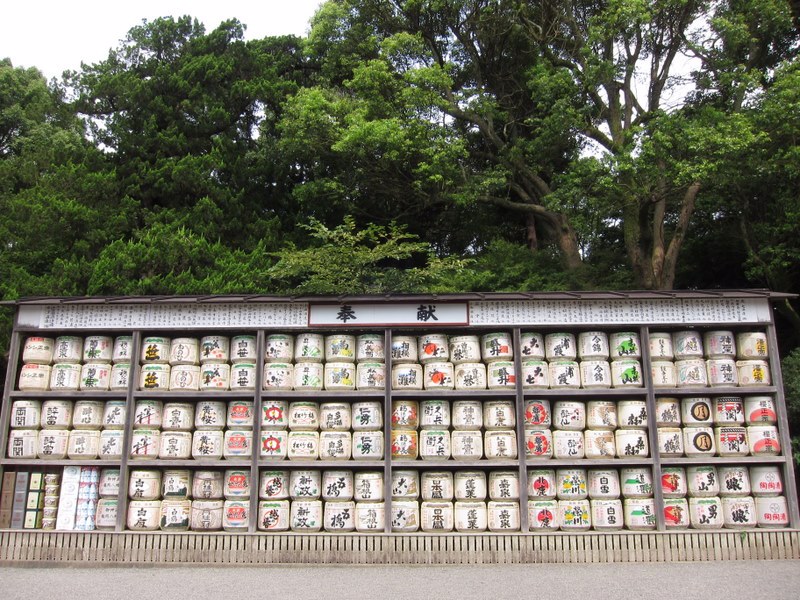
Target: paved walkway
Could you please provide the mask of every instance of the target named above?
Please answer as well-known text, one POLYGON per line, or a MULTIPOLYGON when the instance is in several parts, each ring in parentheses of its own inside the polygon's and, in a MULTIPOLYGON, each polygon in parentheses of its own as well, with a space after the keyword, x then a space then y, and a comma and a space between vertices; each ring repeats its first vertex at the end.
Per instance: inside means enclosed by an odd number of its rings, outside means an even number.
POLYGON ((479 566, 263 566, 226 568, 193 566, 173 567, 102 567, 86 568, 45 566, 0 568, 0 597, 4 600, 31 599, 66 600, 112 600, 118 598, 141 600, 205 600, 228 599, 291 600, 301 598, 316 600, 486 600, 584 600, 598 598, 605 600, 694 600, 796 600, 800 595, 800 561, 720 562, 621 564, 550 564, 479 566))

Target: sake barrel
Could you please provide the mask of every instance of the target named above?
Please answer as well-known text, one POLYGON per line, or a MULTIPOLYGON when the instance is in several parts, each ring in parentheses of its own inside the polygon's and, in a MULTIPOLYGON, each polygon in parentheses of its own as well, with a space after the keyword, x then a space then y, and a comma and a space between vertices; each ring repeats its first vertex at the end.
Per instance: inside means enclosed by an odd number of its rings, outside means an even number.
POLYGON ((457 431, 464 430, 480 430, 483 425, 483 416, 482 403, 477 400, 455 400, 452 405, 452 423, 453 429, 457 431))
POLYGON ((742 360, 755 359, 765 359, 769 355, 767 338, 765 332, 741 332, 736 335, 737 358, 742 360))
POLYGON ((391 420, 393 429, 408 430, 417 428, 419 424, 419 405, 418 401, 401 399, 393 399, 391 420))
POLYGON ((92 391, 106 391, 110 389, 110 380, 111 368, 108 363, 88 363, 82 365, 79 386, 79 390, 92 391))
POLYGON ((223 523, 224 501, 217 499, 212 500, 193 500, 192 505, 191 522, 190 526, 192 531, 217 531, 221 529, 223 523))
POLYGON ((660 456, 669 457, 679 457, 684 455, 683 434, 681 428, 677 427, 673 428, 669 427, 659 427, 657 432, 658 440, 658 450, 660 456))
POLYGON ((156 429, 139 428, 132 431, 130 449, 130 458, 135 459, 157 459, 160 448, 160 431, 156 429))
POLYGON ((223 490, 223 482, 224 474, 220 471, 211 471, 202 470, 195 471, 192 480, 192 496, 195 500, 222 499, 224 495, 223 490))
POLYGON ((38 400, 17 400, 12 402, 11 408, 10 427, 13 429, 39 429, 41 422, 42 402, 38 400))
POLYGON ((681 404, 680 400, 676 398, 658 397, 656 400, 656 425, 660 427, 676 427, 681 425, 681 404))
POLYGON ((611 362, 611 384, 613 388, 634 387, 643 387, 643 382, 640 361, 626 358, 621 358, 611 362))
POLYGON ((516 424, 515 413, 515 402, 508 400, 498 400, 496 401, 487 401, 483 403, 483 420, 484 428, 489 431, 514 428, 516 424))
POLYGON ((654 499, 650 498, 630 498, 624 500, 624 519, 626 527, 630 530, 637 531, 654 530, 656 527, 656 515, 654 499))
POLYGON ((774 399, 770 396, 746 396, 744 399, 744 407, 745 423, 748 425, 775 425, 777 422, 777 414, 774 399))
POLYGON ((381 402, 375 401, 364 401, 362 402, 353 402, 351 406, 351 413, 352 428, 354 432, 361 431, 374 431, 379 430, 383 427, 382 406, 381 402))
POLYGON ((488 333, 481 336, 481 354, 483 361, 487 364, 498 361, 509 361, 513 360, 513 346, 511 333, 507 332, 502 332, 498 333, 488 333))
POLYGON ((684 435, 684 449, 686 456, 691 457, 713 456, 716 452, 716 445, 714 439, 714 433, 712 427, 684 427, 683 431, 684 435))
POLYGON ((300 391, 318 391, 323 389, 324 385, 324 367, 322 363, 314 362, 299 362, 294 365, 293 374, 293 389, 300 391))
POLYGON ((589 331, 578 334, 577 345, 577 354, 581 361, 588 360, 607 360, 610 353, 608 336, 605 332, 599 331, 589 331))
POLYGON ((621 491, 619 475, 618 471, 614 469, 590 469, 587 474, 588 488, 588 494, 590 499, 616 499, 620 497, 621 491))
POLYGON ((720 485, 720 491, 719 495, 724 499, 725 497, 744 496, 749 496, 751 493, 751 486, 748 468, 740 465, 719 465, 718 470, 720 485))
POLYGON ((354 473, 354 499, 358 502, 379 502, 384 500, 384 478, 382 472, 362 471, 358 471, 354 473))
POLYGON ((290 527, 292 531, 306 533, 313 533, 322 530, 323 506, 322 500, 296 500, 291 503, 290 514, 290 527))
POLYGON ((140 358, 142 364, 165 364, 169 363, 171 342, 170 338, 153 336, 143 337, 140 358))
POLYGON ((194 421, 195 429, 200 430, 220 430, 224 428, 227 417, 227 405, 224 401, 206 400, 201 400, 196 403, 194 421))
POLYGON ((552 500, 556 498, 557 490, 556 475, 554 470, 550 469, 529 469, 527 474, 528 482, 528 497, 538 500, 552 500))
POLYGON ((361 390, 381 390, 385 389, 386 368, 384 363, 372 362, 359 362, 356 367, 356 389, 361 390))
POLYGON ((382 460, 384 455, 384 435, 382 431, 353 431, 352 456, 353 460, 382 460))
POLYGON ((652 361, 672 361, 674 358, 674 354, 671 334, 663 332, 651 332, 649 335, 650 356, 652 361))
POLYGON ((355 336, 346 334, 335 334, 324 337, 325 351, 325 359, 326 363, 354 363, 356 359, 356 340, 355 336))
POLYGON ((713 497, 695 497, 689 498, 690 526, 695 529, 718 529, 722 527, 724 523, 723 513, 720 498, 715 496, 713 497))
POLYGON ((617 428, 618 424, 618 415, 616 403, 612 401, 597 400, 587 402, 586 409, 586 427, 592 430, 613 430, 617 428))
POLYGON ((622 494, 624 498, 645 498, 652 497, 653 491, 652 473, 649 467, 625 467, 620 470, 620 478, 622 486, 622 494))
POLYGON ((133 349, 132 336, 125 335, 121 336, 117 336, 114 340, 114 344, 112 350, 112 363, 129 363, 134 359, 132 352, 133 349))
POLYGON ((598 499, 590 501, 591 517, 591 521, 594 529, 598 531, 610 531, 621 530, 625 524, 622 500, 617 499, 598 499))
POLYGON ((328 501, 348 501, 353 499, 354 495, 354 475, 352 470, 327 470, 322 472, 321 481, 321 495, 323 500, 328 501))
POLYGON ((617 457, 622 458, 647 458, 649 455, 649 451, 647 431, 642 429, 619 429, 615 431, 615 440, 617 457))
POLYGON ((610 357, 612 361, 616 361, 626 359, 635 359, 638 361, 641 357, 641 349, 639 335, 637 332, 627 331, 625 332, 615 332, 609 335, 610 357))
POLYGON ((710 497, 719 495, 720 489, 718 472, 716 466, 712 465, 689 465, 687 469, 688 494, 692 497, 710 497))
POLYGON ((192 444, 192 457, 197 460, 205 459, 214 460, 218 460, 223 457, 224 447, 224 433, 220 430, 197 430, 193 433, 192 444))
POLYGON ((690 524, 689 509, 688 501, 684 498, 669 498, 664 500, 664 522, 667 530, 679 530, 688 528, 690 524))
POLYGON ((100 498, 97 503, 95 521, 95 528, 98 530, 112 530, 116 528, 118 501, 116 498, 100 498))
POLYGON ((163 405, 162 420, 162 429, 165 431, 191 431, 194 423, 194 411, 195 405, 192 403, 178 403, 168 402, 163 405))
POLYGON ((489 474, 489 495, 490 499, 495 501, 512 500, 518 500, 520 491, 519 486, 519 473, 514 471, 491 471, 489 474))
POLYGON ((753 456, 775 456, 780 455, 781 451, 780 439, 778 433, 777 427, 773 425, 751 425, 746 428, 750 451, 753 456))
POLYGON ((572 333, 558 332, 550 333, 545 336, 545 355, 548 361, 561 360, 575 360, 577 357, 577 346, 575 337, 572 333))
POLYGON ((513 430, 497 430, 495 431, 486 431, 484 435, 484 447, 487 460, 504 459, 513 459, 517 458, 517 443, 516 432, 513 430))
POLYGON ((662 467, 661 485, 663 498, 680 498, 685 497, 688 491, 686 470, 682 467, 662 467))
POLYGON ((110 374, 110 391, 125 391, 128 389, 131 378, 131 368, 130 363, 117 363, 112 366, 110 374))
POLYGON ((558 518, 562 532, 577 532, 590 530, 592 525, 590 501, 585 499, 571 499, 567 500, 558 500, 558 518))
POLYGON ((392 388, 398 390, 419 390, 423 389, 423 370, 422 365, 414 363, 401 363, 392 367, 392 388))
POLYGON ((319 455, 321 460, 350 460, 352 453, 352 438, 349 431, 330 431, 326 430, 319 433, 319 455))
POLYGON ((448 352, 452 363, 457 365, 464 363, 480 363, 481 359, 481 345, 478 336, 472 335, 467 335, 463 336, 450 336, 448 340, 448 352))
POLYGON ((200 368, 199 390, 204 391, 227 391, 230 387, 230 364, 214 362, 203 362, 200 368))
MULTIPOLYGON (((119 495, 120 487, 120 470, 117 468, 106 468, 101 470, 98 486, 98 492, 100 497, 111 497, 115 498, 119 495)), ((134 472, 132 470, 129 477, 132 477, 134 472)))
POLYGON ((356 339, 356 362, 383 363, 385 359, 385 342, 383 334, 368 334, 360 334, 356 339))
POLYGON ((290 430, 295 431, 317 431, 319 427, 319 403, 313 402, 299 401, 301 402, 293 402, 289 403, 288 422, 290 430))
POLYGON ((739 386, 767 386, 771 385, 771 377, 768 362, 763 360, 741 360, 736 362, 736 366, 738 373, 739 386))
POLYGON ((584 431, 562 430, 556 430, 553 434, 554 457, 557 459, 583 459, 585 456, 584 439, 584 431))
POLYGON ((483 458, 484 454, 484 439, 482 433, 478 430, 458 430, 451 433, 451 452, 454 460, 479 460, 483 458))
POLYGON ((715 440, 717 449, 719 456, 746 456, 749 452, 747 432, 746 428, 742 426, 730 426, 726 427, 715 427, 715 440))
POLYGON ((454 515, 452 502, 432 501, 422 501, 420 507, 420 512, 421 530, 424 532, 443 533, 452 531, 454 527, 454 515))
POLYGON ((553 427, 558 430, 569 430, 582 431, 586 425, 586 407, 583 402, 567 400, 559 400, 554 403, 553 408, 553 427))
POLYGON ((69 432, 67 455, 71 460, 85 460, 96 459, 99 453, 100 439, 100 431, 96 430, 76 430, 69 432))
POLYGON ((736 347, 734 333, 728 330, 714 330, 703 333, 703 340, 706 356, 710 359, 721 359, 728 358, 732 359, 736 357, 736 347))
POLYGON ((596 389, 610 388, 612 384, 611 379, 611 369, 610 365, 607 361, 585 360, 580 363, 580 377, 581 387, 587 389, 598 388, 596 389))
POLYGON ((487 508, 485 502, 465 501, 458 501, 454 503, 454 518, 455 530, 459 532, 469 533, 474 532, 481 532, 486 530, 488 526, 487 508))
POLYGON ((323 516, 324 530, 330 532, 350 532, 355 530, 355 502, 351 501, 330 501, 324 503, 323 516))
POLYGON ((428 333, 418 337, 418 359, 423 365, 429 363, 445 363, 450 361, 450 356, 448 340, 448 335, 441 333, 428 333))
POLYGON ((179 499, 184 500, 190 497, 192 476, 189 470, 182 469, 180 470, 167 470, 163 471, 161 493, 163 499, 179 499))
POLYGON ((170 346, 169 364, 172 366, 181 365, 199 365, 199 342, 197 338, 172 338, 170 346))
POLYGON ((568 360, 552 360, 548 365, 548 375, 550 386, 555 389, 579 389, 581 382, 579 365, 576 361, 568 360))
POLYGON ((160 498, 161 489, 162 473, 158 470, 143 470, 135 469, 130 472, 129 477, 128 496, 134 500, 153 500, 160 498))
POLYGON ((783 494, 782 478, 780 468, 776 465, 754 465, 749 468, 753 496, 775 496, 783 494))
POLYGON ((257 359, 257 343, 256 336, 250 335, 238 335, 232 337, 230 341, 230 359, 232 364, 250 363, 255 367, 254 363, 257 359))
POLYGON ((356 386, 356 368, 353 363, 343 362, 329 362, 324 365, 324 389, 329 390, 355 390, 356 386))
POLYGON ((359 532, 380 532, 384 531, 385 525, 385 502, 357 502, 355 505, 355 529, 359 532))
POLYGON ((41 405, 41 417, 40 421, 43 429, 68 429, 72 421, 74 403, 68 400, 44 400, 41 405))
POLYGON ((457 470, 453 475, 454 497, 456 501, 475 501, 477 500, 484 501, 487 495, 487 480, 486 473, 482 471, 457 470))
POLYGON ((259 478, 259 498, 262 500, 284 500, 289 498, 289 490, 290 472, 285 470, 275 471, 261 471, 259 478))
POLYGON ((226 469, 223 478, 223 494, 226 499, 248 499, 251 493, 250 488, 250 473, 249 469, 226 469))
POLYGON ((56 391, 74 391, 78 390, 80 386, 82 366, 80 364, 68 363, 57 363, 50 367, 49 389, 56 391))
POLYGON ((533 428, 524 430, 525 435, 526 459, 547 459, 552 458, 554 451, 552 433, 550 429, 542 428, 533 428))
POLYGON ((704 356, 704 351, 701 334, 694 330, 680 331, 674 332, 672 337, 675 360, 692 359, 700 358, 704 356))
POLYGON ((226 425, 228 428, 245 429, 252 429, 254 424, 254 402, 251 400, 234 400, 227 403, 226 425))
POLYGON ((516 376, 514 364, 513 362, 498 360, 489 363, 487 366, 487 385, 488 389, 514 389, 516 386, 516 376))
POLYGON ((569 500, 584 499, 588 497, 587 477, 587 473, 585 469, 557 469, 556 474, 557 496, 559 500, 569 500))
POLYGON ((201 364, 216 363, 227 363, 230 359, 230 341, 227 336, 215 335, 210 335, 201 337, 199 346, 200 360, 201 364))
MULTIPOLYGON (((268 363, 291 363, 295 358, 295 344, 293 336, 281 334, 270 334, 265 337, 264 360, 268 363)), ((306 342, 306 347, 310 346, 312 350, 306 350, 307 353, 311 352, 321 360, 322 349, 320 336, 315 336, 306 342)), ((301 360, 310 360, 310 358, 305 357, 301 357, 301 360)))
POLYGON ((675 361, 677 381, 677 387, 704 387, 708 385, 707 371, 705 361, 698 359, 684 359, 675 361))
POLYGON ((548 363, 543 360, 526 360, 522 362, 522 373, 523 389, 544 389, 550 387, 549 368, 548 363))
POLYGON ((8 458, 17 459, 35 459, 37 456, 37 450, 39 446, 39 440, 40 434, 39 430, 33 429, 14 429, 9 432, 7 454, 8 458))
POLYGON ((319 413, 319 426, 322 431, 349 431, 351 427, 351 408, 348 403, 338 402, 327 402, 320 404, 319 413))
POLYGON ((784 496, 777 496, 773 497, 756 497, 755 500, 757 516, 757 523, 759 528, 781 528, 788 527, 789 523, 789 513, 787 501, 784 496))
POLYGON ((549 427, 552 422, 551 404, 549 400, 537 399, 526 399, 524 407, 524 422, 526 427, 549 427))
POLYGON ((487 501, 488 530, 494 532, 499 532, 520 531, 520 526, 519 503, 506 501, 487 501))
POLYGON ((53 360, 55 345, 55 339, 39 336, 32 336, 26 338, 23 345, 22 358, 22 362, 26 364, 38 364, 49 365, 53 360))
POLYGON ((710 425, 713 421, 713 412, 710 398, 706 397, 686 397, 681 402, 681 416, 683 424, 687 426, 697 426, 710 425))
POLYGON ((546 356, 545 343, 542 334, 534 332, 524 332, 520 334, 520 356, 524 359, 544 360, 546 356))
POLYGON ((587 430, 583 432, 584 441, 583 439, 584 453, 586 458, 595 459, 615 458, 616 450, 614 433, 609 430, 587 430))
POLYGON ((429 362, 423 364, 423 388, 427 390, 445 390, 454 389, 455 385, 455 371, 453 363, 447 362, 429 362))
POLYGON ((391 434, 391 451, 393 459, 404 460, 414 460, 418 458, 419 452, 419 443, 417 430, 393 430, 391 434))
POLYGON ((139 428, 160 428, 162 423, 163 415, 163 402, 156 400, 137 400, 134 406, 133 425, 134 429, 139 428))
POLYGON ((744 425, 745 419, 743 399, 740 397, 723 396, 725 397, 717 397, 713 399, 713 407, 714 423, 721 426, 730 425, 744 425))
POLYGON ((717 387, 734 386, 738 385, 738 377, 736 364, 733 359, 708 359, 706 363, 707 378, 708 382, 711 387, 717 387))
POLYGON ((392 475, 391 488, 392 498, 396 500, 400 500, 417 499, 420 494, 420 478, 419 471, 415 470, 393 470, 392 475))
POLYGON ((76 336, 58 336, 55 340, 52 361, 55 363, 81 363, 83 346, 83 338, 76 336))
POLYGON ((290 524, 290 504, 288 500, 278 500, 274 501, 260 501, 258 507, 258 520, 257 527, 259 531, 280 532, 289 530, 290 524))
POLYGON ((391 351, 392 362, 396 364, 405 363, 418 363, 418 346, 416 338, 412 336, 392 336, 391 351))
POLYGON ((419 425, 421 429, 434 429, 449 428, 451 422, 450 407, 450 403, 445 400, 425 400, 420 402, 419 409, 419 425))
POLYGON ((48 389, 51 376, 51 366, 31 363, 22 365, 18 381, 18 389, 21 391, 44 391, 48 389))
POLYGON ((317 470, 294 470, 290 472, 289 485, 289 493, 292 500, 303 499, 317 499, 321 497, 321 484, 322 486, 321 472, 317 470))
POLYGON ((424 460, 448 460, 451 455, 451 441, 450 432, 446 430, 426 429, 419 432, 419 456, 424 460))
POLYGON ((420 524, 420 509, 418 501, 414 500, 399 500, 391 502, 391 527, 393 532, 402 533, 411 533, 419 530, 420 524))
POLYGON ((421 496, 424 501, 451 501, 454 496, 454 477, 452 472, 446 471, 426 471, 421 473, 421 496))
POLYGON ((757 513, 755 500, 748 495, 743 497, 725 497, 721 498, 721 502, 723 514, 723 527, 727 529, 754 528, 757 524, 757 513))
POLYGON ((127 519, 126 523, 129 530, 138 531, 156 531, 159 527, 161 504, 161 500, 152 500, 148 501, 140 500, 132 500, 128 505, 127 519))
POLYGON ((651 361, 651 379, 655 388, 669 388, 677 386, 677 373, 675 365, 672 361, 656 360, 651 361))
POLYGON ((223 443, 223 458, 227 459, 248 458, 252 455, 253 434, 252 430, 238 429, 229 429, 225 431, 223 443))
POLYGON ((263 374, 263 389, 271 391, 292 390, 294 383, 294 365, 286 363, 269 362, 264 365, 263 374))
POLYGON ((554 500, 528 500, 528 520, 529 530, 533 532, 548 532, 559 530, 558 512, 558 501, 554 500))
POLYGON ((290 431, 288 437, 287 457, 291 460, 317 460, 319 457, 319 433, 315 431, 290 431))
POLYGON ((256 367, 255 363, 238 362, 233 364, 230 368, 230 373, 229 386, 232 391, 246 391, 255 390, 256 371, 256 367))
POLYGON ((262 402, 262 412, 261 427, 267 429, 286 429, 289 423, 288 416, 289 403, 287 401, 264 398, 262 402))

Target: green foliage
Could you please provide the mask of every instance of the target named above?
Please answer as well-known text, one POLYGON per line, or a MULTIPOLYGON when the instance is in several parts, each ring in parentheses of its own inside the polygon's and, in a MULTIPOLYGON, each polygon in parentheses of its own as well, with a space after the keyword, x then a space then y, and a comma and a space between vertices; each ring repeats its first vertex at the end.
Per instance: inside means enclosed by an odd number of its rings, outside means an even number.
POLYGON ((800 454, 796 451, 800 449, 800 416, 800 348, 795 348, 792 352, 785 356, 781 361, 781 366, 789 425, 790 430, 797 436, 792 440, 795 447, 795 462, 800 466, 800 454))

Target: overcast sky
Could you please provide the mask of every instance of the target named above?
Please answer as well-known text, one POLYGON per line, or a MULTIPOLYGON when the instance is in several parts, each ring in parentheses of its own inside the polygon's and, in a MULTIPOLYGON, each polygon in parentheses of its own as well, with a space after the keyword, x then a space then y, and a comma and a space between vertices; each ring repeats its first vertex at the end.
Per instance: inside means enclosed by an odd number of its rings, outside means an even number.
POLYGON ((120 2, 105 0, 5 0, 0 11, 0 58, 10 58, 14 67, 35 67, 41 70, 47 78, 58 77, 67 69, 79 69, 81 62, 96 63, 106 58, 109 50, 115 47, 131 28, 142 23, 142 18, 151 21, 157 17, 190 15, 202 22, 209 32, 226 19, 235 18, 246 25, 246 39, 259 39, 267 36, 287 34, 306 35, 310 19, 323 0, 132 0, 120 2))

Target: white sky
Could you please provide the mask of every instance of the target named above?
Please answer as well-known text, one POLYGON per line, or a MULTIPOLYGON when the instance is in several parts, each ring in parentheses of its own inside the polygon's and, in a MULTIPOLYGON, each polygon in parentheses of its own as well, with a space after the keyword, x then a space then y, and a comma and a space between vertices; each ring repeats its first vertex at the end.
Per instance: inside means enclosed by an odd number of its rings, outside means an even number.
POLYGON ((14 67, 35 67, 42 71, 46 78, 60 77, 64 70, 78 70, 82 62, 90 64, 105 60, 110 48, 115 48, 131 28, 141 24, 143 18, 150 21, 163 16, 179 17, 188 14, 203 23, 207 31, 213 30, 224 20, 235 18, 247 26, 245 33, 246 39, 257 39, 269 36, 291 34, 303 36, 307 33, 309 21, 323 0, 129 0, 120 2, 112 0, 1 0, 0 5, 0 58, 10 58, 14 67))

